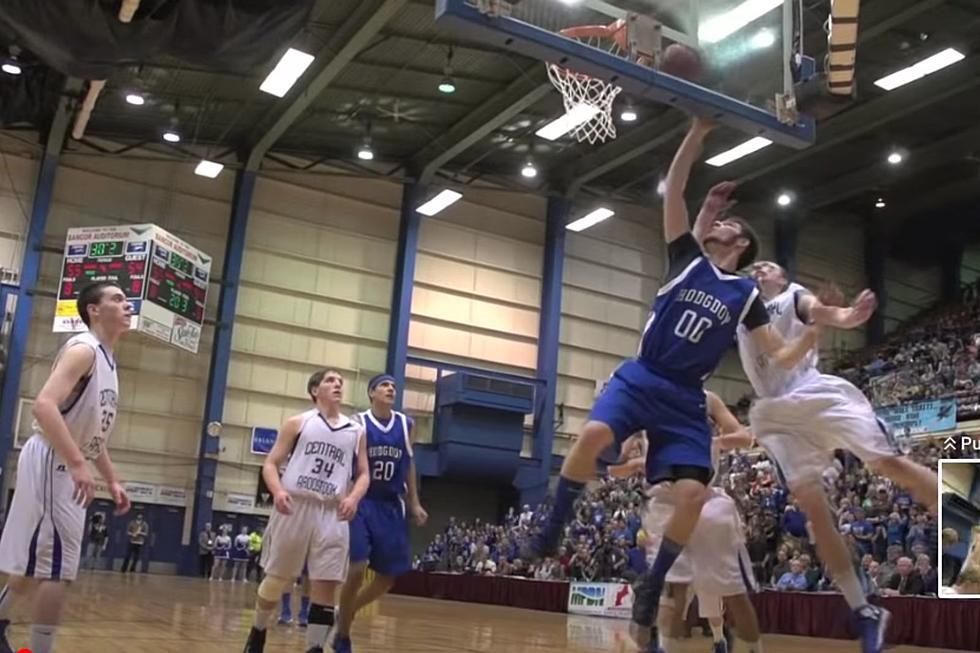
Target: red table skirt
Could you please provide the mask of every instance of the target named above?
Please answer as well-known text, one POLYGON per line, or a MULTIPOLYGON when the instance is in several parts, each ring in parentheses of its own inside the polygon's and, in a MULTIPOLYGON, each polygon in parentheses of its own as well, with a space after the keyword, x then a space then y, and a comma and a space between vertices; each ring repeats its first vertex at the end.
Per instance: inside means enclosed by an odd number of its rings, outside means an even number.
MULTIPOLYGON (((510 577, 476 576, 412 571, 399 578, 392 591, 398 594, 440 599, 489 604, 556 612, 566 612, 570 585, 565 582, 534 581, 510 577)), ((952 600, 929 598, 897 597, 881 599, 880 604, 893 614, 887 637, 888 644, 980 651, 980 600, 952 600)), ((851 615, 842 597, 838 594, 794 593, 766 591, 754 595, 753 599, 763 633, 768 633, 853 640, 851 615)))

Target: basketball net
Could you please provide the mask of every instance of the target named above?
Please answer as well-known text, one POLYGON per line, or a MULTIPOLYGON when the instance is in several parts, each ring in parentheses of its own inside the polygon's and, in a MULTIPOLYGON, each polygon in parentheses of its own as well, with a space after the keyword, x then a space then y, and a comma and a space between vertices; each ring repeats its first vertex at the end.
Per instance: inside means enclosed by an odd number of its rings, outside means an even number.
MULTIPOLYGON (((596 113, 591 119, 570 131, 579 142, 600 143, 616 137, 616 129, 612 114, 614 100, 622 90, 621 87, 553 63, 546 63, 549 79, 562 95, 566 114, 582 104, 596 108, 596 113)), ((620 19, 608 25, 595 25, 572 27, 561 30, 561 34, 591 46, 608 51, 619 56, 624 56, 628 50, 626 21, 620 19)))

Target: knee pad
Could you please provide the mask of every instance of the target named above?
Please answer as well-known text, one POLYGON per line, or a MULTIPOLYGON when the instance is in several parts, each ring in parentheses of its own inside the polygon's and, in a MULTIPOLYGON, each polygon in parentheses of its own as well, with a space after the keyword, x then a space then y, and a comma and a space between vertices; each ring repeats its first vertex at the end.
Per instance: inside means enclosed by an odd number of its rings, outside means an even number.
POLYGON ((291 585, 290 580, 278 577, 266 575, 260 584, 256 594, 263 600, 269 602, 278 602, 287 589, 291 585))

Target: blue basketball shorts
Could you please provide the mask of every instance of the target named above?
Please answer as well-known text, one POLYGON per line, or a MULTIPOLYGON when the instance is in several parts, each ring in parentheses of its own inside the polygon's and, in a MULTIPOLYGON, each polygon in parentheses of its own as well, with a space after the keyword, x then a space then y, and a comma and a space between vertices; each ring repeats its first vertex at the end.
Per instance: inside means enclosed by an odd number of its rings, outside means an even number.
POLYGON ((658 374, 636 359, 624 361, 617 369, 593 407, 589 419, 605 423, 613 432, 618 443, 642 430, 646 431, 649 444, 647 463, 647 478, 651 482, 673 478, 673 467, 687 466, 711 469, 711 431, 707 418, 706 396, 703 388, 680 384, 658 374))
POLYGON ((405 573, 411 569, 411 562, 408 523, 403 501, 399 498, 384 500, 364 498, 359 504, 356 516, 350 523, 350 557, 352 564, 367 561, 370 568, 380 575, 395 577, 405 573))

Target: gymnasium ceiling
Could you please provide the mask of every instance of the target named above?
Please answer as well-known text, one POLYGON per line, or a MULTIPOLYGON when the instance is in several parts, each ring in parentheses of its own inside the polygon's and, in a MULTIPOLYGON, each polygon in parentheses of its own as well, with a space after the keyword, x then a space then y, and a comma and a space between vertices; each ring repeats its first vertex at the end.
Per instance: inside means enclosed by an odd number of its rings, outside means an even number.
MULTIPOLYGON (((532 132, 561 113, 560 97, 550 89, 542 63, 461 39, 434 24, 433 0, 316 0, 305 28, 291 44, 318 55, 312 66, 283 100, 258 91, 269 65, 242 72, 213 70, 164 58, 116 68, 94 110, 83 140, 67 142, 68 149, 121 157, 141 147, 196 162, 203 149, 231 167, 263 136, 297 97, 312 96, 310 103, 273 143, 262 167, 318 170, 341 167, 359 174, 402 180, 433 161, 434 185, 447 179, 459 185, 487 183, 544 194, 588 172, 578 195, 656 202, 655 188, 677 145, 684 116, 657 104, 639 104, 640 121, 620 127, 619 139, 602 147, 583 146, 565 138, 553 143, 534 138, 532 132), (448 96, 438 91, 450 47, 456 92, 448 96), (364 163, 354 156, 368 125, 376 160, 364 163), (160 141, 161 131, 175 123, 185 140, 175 147, 160 141), (541 175, 529 182, 519 175, 530 149, 541 175), (148 97, 144 107, 131 107, 122 97, 133 88, 148 97), (322 91, 311 92, 308 84, 319 74, 336 73, 322 91), (378 20, 378 10, 392 13, 388 20, 378 20), (348 51, 352 60, 337 67, 348 51)), ((980 194, 980 2, 975 0, 863 0, 858 51, 858 100, 819 124, 817 145, 801 152, 775 145, 718 170, 702 167, 691 183, 695 195, 724 177, 741 179, 740 200, 770 207, 778 189, 799 193, 793 210, 805 214, 842 213, 883 218, 889 225, 918 224, 924 216, 941 215, 965 228, 980 194), (872 85, 873 80, 950 45, 967 54, 967 59, 923 80, 888 93, 872 85), (883 159, 894 146, 909 152, 902 166, 888 166, 883 159), (872 206, 879 195, 888 201, 886 209, 876 211, 872 206)), ((804 0, 806 51, 820 62, 827 48, 823 27, 830 0, 804 0)), ((722 129, 710 137, 708 151, 720 151, 745 139, 741 134, 722 129)), ((29 121, 5 127, 30 133, 38 127, 29 121)), ((14 83, 7 75, 0 85, 14 83)))

